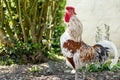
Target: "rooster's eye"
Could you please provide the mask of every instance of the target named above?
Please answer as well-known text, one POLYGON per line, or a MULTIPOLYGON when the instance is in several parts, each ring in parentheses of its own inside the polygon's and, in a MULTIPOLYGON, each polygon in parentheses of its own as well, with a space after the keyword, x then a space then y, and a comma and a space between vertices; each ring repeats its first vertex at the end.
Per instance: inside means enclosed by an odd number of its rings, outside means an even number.
POLYGON ((68 26, 69 28, 69 25, 68 26))

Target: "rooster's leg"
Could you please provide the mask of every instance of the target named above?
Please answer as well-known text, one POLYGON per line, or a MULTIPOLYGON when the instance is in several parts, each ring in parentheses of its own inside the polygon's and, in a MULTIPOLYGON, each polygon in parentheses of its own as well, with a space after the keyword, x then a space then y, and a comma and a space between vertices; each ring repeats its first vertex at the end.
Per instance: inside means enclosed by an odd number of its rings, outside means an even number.
POLYGON ((84 66, 83 65, 82 70, 83 80, 86 78, 85 71, 86 73, 86 67, 84 66))
POLYGON ((75 68, 75 80, 78 80, 78 72, 75 68))

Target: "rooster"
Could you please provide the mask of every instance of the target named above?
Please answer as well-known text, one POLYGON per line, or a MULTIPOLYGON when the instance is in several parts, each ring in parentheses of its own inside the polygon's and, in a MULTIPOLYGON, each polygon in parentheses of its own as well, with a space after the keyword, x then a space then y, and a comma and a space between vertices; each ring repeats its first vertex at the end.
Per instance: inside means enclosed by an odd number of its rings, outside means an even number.
MULTIPOLYGON (((111 41, 104 40, 92 46, 89 45, 85 43, 82 39, 82 35, 83 27, 80 20, 76 17, 75 8, 71 6, 67 6, 66 9, 67 11, 65 15, 65 20, 67 24, 68 22, 65 32, 61 35, 60 39, 62 54, 65 56, 66 60, 66 64, 74 70, 71 71, 75 73, 75 80, 78 80, 78 74, 77 70, 80 68, 84 67, 86 64, 97 63, 101 63, 105 62, 109 59, 109 55, 111 55, 107 52, 110 52, 113 48, 114 53, 114 57, 115 56, 111 64, 110 63, 110 68, 111 68, 117 63, 119 55, 116 47, 111 41)), ((85 78, 84 74, 83 77, 84 78, 85 78)))

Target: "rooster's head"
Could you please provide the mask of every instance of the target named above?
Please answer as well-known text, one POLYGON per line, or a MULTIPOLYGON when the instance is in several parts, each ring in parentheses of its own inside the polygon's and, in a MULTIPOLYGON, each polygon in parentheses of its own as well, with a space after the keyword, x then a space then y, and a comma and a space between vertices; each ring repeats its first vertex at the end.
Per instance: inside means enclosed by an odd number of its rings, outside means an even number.
POLYGON ((69 22, 71 16, 77 14, 75 12, 75 8, 71 6, 67 6, 66 9, 67 11, 65 15, 65 21, 68 22, 69 22))

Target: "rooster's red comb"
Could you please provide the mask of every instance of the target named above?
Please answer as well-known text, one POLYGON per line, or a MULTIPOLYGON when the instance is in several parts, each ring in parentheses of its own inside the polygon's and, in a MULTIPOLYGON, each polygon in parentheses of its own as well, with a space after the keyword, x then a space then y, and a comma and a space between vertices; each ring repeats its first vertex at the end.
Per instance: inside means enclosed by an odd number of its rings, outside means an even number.
POLYGON ((71 6, 66 6, 66 10, 72 9, 75 10, 75 8, 71 6))
POLYGON ((74 14, 76 14, 75 9, 74 7, 70 6, 66 6, 66 10, 73 10, 74 14))

